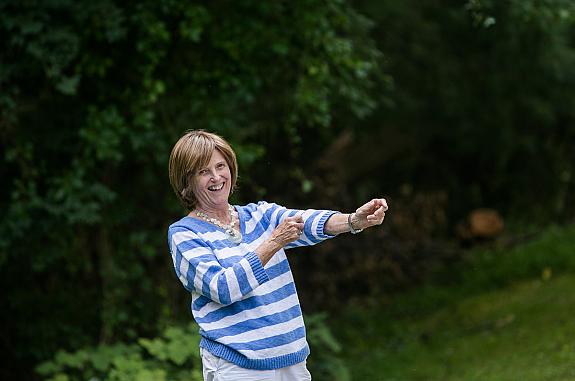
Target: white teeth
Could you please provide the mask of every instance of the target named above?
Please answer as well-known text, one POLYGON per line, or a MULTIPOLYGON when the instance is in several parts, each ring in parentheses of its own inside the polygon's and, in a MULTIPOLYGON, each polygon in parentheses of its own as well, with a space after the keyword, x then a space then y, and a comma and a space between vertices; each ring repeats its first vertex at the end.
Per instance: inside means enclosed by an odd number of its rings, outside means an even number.
POLYGON ((213 191, 217 191, 222 189, 224 185, 223 182, 222 184, 208 187, 209 190, 213 191))

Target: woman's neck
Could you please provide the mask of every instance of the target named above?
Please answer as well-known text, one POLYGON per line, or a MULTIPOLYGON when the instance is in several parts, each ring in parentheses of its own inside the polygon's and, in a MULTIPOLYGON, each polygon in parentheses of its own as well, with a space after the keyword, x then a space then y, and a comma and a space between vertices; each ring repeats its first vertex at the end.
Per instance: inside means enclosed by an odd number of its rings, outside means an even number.
POLYGON ((195 215, 198 211, 205 213, 209 217, 214 218, 221 222, 225 224, 230 224, 230 214, 228 205, 227 203, 224 205, 216 207, 198 206, 195 209, 192 213, 195 215))

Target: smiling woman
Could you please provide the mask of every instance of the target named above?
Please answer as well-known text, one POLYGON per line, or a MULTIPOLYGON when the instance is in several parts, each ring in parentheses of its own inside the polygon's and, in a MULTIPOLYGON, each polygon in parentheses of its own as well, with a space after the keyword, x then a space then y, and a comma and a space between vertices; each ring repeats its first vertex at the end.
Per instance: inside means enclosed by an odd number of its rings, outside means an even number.
POLYGON ((228 165, 223 155, 218 150, 214 150, 208 164, 197 171, 197 173, 193 173, 194 180, 192 186, 194 194, 198 200, 197 205, 201 205, 204 212, 211 212, 215 214, 222 208, 218 207, 223 203, 227 205, 228 196, 231 192, 231 173, 228 165))
MULTIPOLYGON (((237 161, 235 153, 229 144, 222 138, 217 135, 201 131, 190 131, 180 138, 173 148, 170 158, 169 167, 169 175, 171 184, 181 202, 187 209, 192 210, 197 206, 199 194, 195 192, 202 187, 212 187, 212 191, 216 190, 215 186, 227 183, 227 194, 225 202, 227 203, 227 198, 232 191, 237 180, 237 161), (209 183, 222 175, 221 181, 209 183)), ((226 194, 226 189, 221 193, 226 194)))
POLYGON ((305 363, 310 350, 306 340, 302 313, 285 249, 316 244, 343 232, 359 233, 365 228, 382 224, 388 207, 385 199, 373 199, 350 214, 327 210, 304 210, 290 209, 263 201, 242 206, 229 204, 228 200, 237 180, 237 163, 235 153, 229 144, 220 136, 203 131, 190 131, 180 138, 172 150, 169 165, 170 182, 176 194, 190 213, 168 227, 168 241, 176 274, 183 285, 192 294, 192 314, 200 327, 204 380, 222 381, 243 379, 269 381, 289 379, 295 381, 312 380, 305 363))

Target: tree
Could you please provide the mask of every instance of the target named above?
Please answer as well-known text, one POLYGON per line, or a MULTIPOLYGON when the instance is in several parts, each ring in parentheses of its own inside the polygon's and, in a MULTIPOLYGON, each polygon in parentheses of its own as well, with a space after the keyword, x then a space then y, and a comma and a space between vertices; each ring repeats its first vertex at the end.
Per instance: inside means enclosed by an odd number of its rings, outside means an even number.
POLYGON ((388 58, 386 72, 394 78, 393 108, 379 108, 362 131, 367 135, 355 142, 362 152, 370 150, 370 142, 377 142, 384 153, 367 164, 359 159, 345 161, 354 163, 353 174, 358 177, 370 177, 378 173, 387 174, 381 182, 367 184, 372 188, 398 189, 441 190, 447 192, 449 199, 447 214, 452 224, 475 208, 484 206, 495 207, 508 218, 532 222, 565 221, 572 217, 575 205, 573 197, 575 152, 571 147, 575 144, 575 91, 575 5, 570 0, 530 1, 439 0, 425 3, 415 1, 397 2, 359 2, 358 8, 371 15, 377 26, 373 32, 379 48, 388 58))
MULTIPOLYGON (((289 151, 291 161, 279 161, 268 181, 302 181, 301 172, 293 169, 306 161, 301 136, 313 138, 317 147, 329 137, 336 120, 367 115, 376 106, 372 92, 377 83, 379 54, 368 35, 369 21, 343 1, 243 2, 120 1, 54 0, 27 2, 3 0, 0 4, 1 59, 0 64, 0 143, 3 154, 0 171, 3 180, 0 231, 0 283, 7 297, 8 309, 1 320, 6 345, 4 359, 10 363, 5 373, 51 355, 56 348, 72 349, 97 342, 105 343, 154 333, 170 319, 175 304, 185 305, 185 294, 176 290, 164 235, 168 223, 181 213, 167 182, 167 158, 172 144, 186 129, 203 128, 223 134, 236 146, 244 173, 256 159, 274 160, 289 151)), ((265 186, 247 176, 241 178, 239 199, 248 192, 264 193, 265 186)))

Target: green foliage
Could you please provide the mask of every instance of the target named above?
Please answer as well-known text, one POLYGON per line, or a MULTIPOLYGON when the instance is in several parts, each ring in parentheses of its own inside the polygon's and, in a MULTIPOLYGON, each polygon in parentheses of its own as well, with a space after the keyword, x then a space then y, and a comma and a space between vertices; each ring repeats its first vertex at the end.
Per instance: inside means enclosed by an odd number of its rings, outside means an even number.
POLYGON ((331 139, 336 122, 363 117, 375 108, 381 75, 378 71, 380 55, 369 36, 370 23, 346 2, 301 0, 288 3, 245 1, 227 4, 172 1, 52 0, 37 2, 2 0, 0 4, 0 147, 0 177, 4 180, 0 195, 0 285, 8 296, 9 311, 0 318, 3 338, 18 345, 7 362, 23 369, 63 347, 76 348, 151 335, 177 311, 186 309, 185 295, 172 273, 165 237, 166 223, 180 217, 182 212, 168 184, 167 163, 170 147, 185 130, 203 128, 223 134, 237 150, 240 164, 240 186, 234 197, 239 200, 255 201, 273 186, 291 181, 301 182, 304 175, 291 169, 308 164, 301 137, 307 135, 319 147, 331 139), (275 170, 250 171, 256 161, 264 159, 276 163, 275 170), (39 305, 51 313, 37 313, 39 305), (16 324, 25 316, 29 324, 16 324))
POLYGON ((556 273, 571 272, 575 271, 575 258, 573 254, 575 247, 575 225, 565 227, 551 226, 533 240, 511 249, 501 248, 494 250, 476 250, 471 253, 468 262, 470 269, 464 273, 461 281, 477 290, 481 289, 485 290, 494 287, 507 284, 513 280, 539 276, 546 269, 550 269, 556 273))
POLYGON ((46 381, 79 381, 83 380, 118 381, 129 381, 202 380, 201 369, 201 360, 199 354, 199 336, 195 323, 185 327, 169 327, 159 336, 152 339, 140 338, 136 344, 125 344, 103 345, 93 348, 88 348, 73 352, 59 351, 54 358, 39 365, 36 370, 46 381))
POLYGON ((571 380, 575 375, 571 366, 575 353, 575 349, 569 340, 575 330, 572 317, 574 304, 572 288, 575 284, 575 262, 573 258, 575 247, 575 225, 565 228, 551 227, 537 238, 511 249, 474 250, 465 265, 453 268, 438 281, 408 293, 397 295, 390 304, 376 301, 369 308, 352 306, 343 312, 332 327, 339 340, 346 343, 343 353, 354 379, 427 380, 526 380, 559 379, 571 380))
MULTIPOLYGON (((431 189, 447 195, 446 221, 453 222, 476 206, 491 206, 517 218, 569 220, 575 210, 575 129, 575 33, 575 11, 571 0, 382 1, 341 1, 296 0, 288 3, 259 1, 221 2, 44 0, 36 1, 0 0, 0 179, 0 285, 6 296, 7 311, 0 318, 0 335, 12 346, 5 361, 19 371, 51 355, 58 348, 73 349, 154 335, 159 327, 184 318, 187 297, 173 276, 165 240, 166 225, 183 214, 167 183, 166 164, 171 145, 186 129, 205 128, 222 134, 235 146, 240 162, 240 183, 233 202, 253 201, 272 195, 282 201, 305 196, 307 205, 335 208, 395 189, 431 189), (354 130, 358 142, 326 158, 333 165, 320 176, 340 178, 331 201, 326 198, 325 188, 316 182, 317 160, 340 134, 354 130), (353 127, 362 119, 362 128, 353 127)), ((533 267, 517 265, 516 273, 531 274, 547 262, 542 257, 533 267)), ((132 359, 120 371, 130 373, 140 360, 132 359)), ((477 276, 477 285, 496 280, 477 276)))
POLYGON ((467 214, 471 209, 484 206, 497 208, 504 216, 544 222, 571 219, 575 210, 573 195, 574 179, 575 105, 575 4, 569 0, 526 0, 508 1, 474 0, 458 2, 444 0, 429 2, 362 1, 359 8, 372 17, 378 27, 374 32, 379 48, 387 56, 386 71, 394 78, 393 107, 378 109, 362 130, 365 135, 358 145, 357 160, 346 160, 354 179, 375 177, 382 173, 386 175, 379 184, 366 183, 363 187, 373 194, 378 189, 400 188, 403 184, 419 189, 447 190, 449 197, 448 215, 453 222, 467 214), (363 159, 365 151, 377 148, 385 154, 363 159))
POLYGON ((367 331, 371 335, 360 345, 350 341, 350 351, 346 353, 354 379, 391 380, 502 381, 527 380, 531 381, 548 380, 574 380, 575 376, 572 364, 575 359, 575 347, 570 339, 575 331, 572 316, 575 304, 572 289, 575 285, 575 276, 564 275, 544 281, 539 279, 522 282, 494 292, 486 292, 451 303, 443 308, 436 308, 432 314, 401 320, 387 321, 378 316, 362 317, 362 331, 351 330, 358 336, 367 331), (381 329, 382 325, 393 325, 395 330, 381 329))
POLYGON ((139 344, 143 347, 148 350, 148 352, 162 361, 171 360, 177 365, 182 366, 188 358, 196 354, 199 343, 199 334, 189 338, 182 334, 181 329, 172 327, 165 330, 164 335, 167 340, 162 341, 158 340, 140 339, 139 344))
POLYGON ((476 249, 469 252, 462 262, 445 269, 435 274, 433 280, 426 285, 419 288, 416 293, 401 295, 402 302, 400 307, 388 311, 391 316, 420 316, 441 307, 463 298, 508 286, 516 282, 543 276, 548 272, 556 275, 575 272, 575 258, 573 254, 575 247, 575 224, 565 227, 551 226, 537 236, 518 246, 511 248, 504 247, 488 249, 476 249))
MULTIPOLYGON (((82 349, 75 352, 60 351, 51 359, 40 364, 35 370, 47 381, 81 381, 85 380, 116 381, 127 381, 202 380, 201 370, 202 368, 199 347, 200 338, 197 325, 190 324, 183 327, 173 326, 166 328, 158 337, 138 339, 136 344, 125 344, 101 345, 82 349)), ((341 346, 334 337, 326 323, 326 315, 312 315, 305 318, 308 335, 308 339, 314 355, 307 365, 316 380, 350 381, 348 370, 342 359, 337 356, 341 351, 341 346)))
POLYGON ((308 360, 308 367, 314 379, 320 380, 343 381, 350 381, 351 379, 348 368, 345 362, 341 357, 342 347, 329 328, 327 321, 327 314, 316 314, 305 317, 305 321, 307 334, 307 338, 311 348, 312 354, 308 360))

